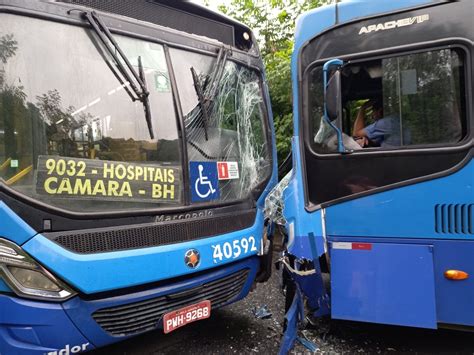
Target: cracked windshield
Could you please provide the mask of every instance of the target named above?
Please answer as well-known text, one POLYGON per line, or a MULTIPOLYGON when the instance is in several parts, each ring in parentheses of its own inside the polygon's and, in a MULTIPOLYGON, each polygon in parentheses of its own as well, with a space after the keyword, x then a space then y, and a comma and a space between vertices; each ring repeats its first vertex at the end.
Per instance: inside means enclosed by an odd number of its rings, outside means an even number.
POLYGON ((184 205, 187 197, 192 204, 244 199, 271 174, 271 167, 265 125, 266 113, 262 98, 260 78, 255 71, 229 60, 227 52, 222 49, 215 57, 171 48, 170 54, 180 101, 174 97, 164 46, 158 44, 117 35, 113 36, 150 94, 146 97, 137 98, 138 83, 133 81, 132 73, 125 75, 117 68, 124 63, 123 57, 114 59, 90 29, 5 14, 1 16, 0 37, 0 179, 15 191, 57 207, 86 212, 151 208, 184 205), (181 118, 185 129, 186 145, 181 144, 179 130, 181 118), (31 39, 31 32, 36 33, 36 40, 31 39), (147 115, 145 101, 151 109, 147 115))

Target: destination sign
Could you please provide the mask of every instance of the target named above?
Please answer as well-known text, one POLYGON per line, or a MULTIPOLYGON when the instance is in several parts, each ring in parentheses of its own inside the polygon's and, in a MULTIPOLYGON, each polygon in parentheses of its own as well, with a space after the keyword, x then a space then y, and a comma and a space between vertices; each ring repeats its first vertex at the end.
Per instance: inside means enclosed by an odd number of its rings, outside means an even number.
POLYGON ((78 198, 99 200, 157 202, 179 202, 181 190, 181 170, 179 166, 133 163, 86 159, 81 159, 51 156, 39 156, 36 177, 36 190, 38 194, 66 198, 78 198))

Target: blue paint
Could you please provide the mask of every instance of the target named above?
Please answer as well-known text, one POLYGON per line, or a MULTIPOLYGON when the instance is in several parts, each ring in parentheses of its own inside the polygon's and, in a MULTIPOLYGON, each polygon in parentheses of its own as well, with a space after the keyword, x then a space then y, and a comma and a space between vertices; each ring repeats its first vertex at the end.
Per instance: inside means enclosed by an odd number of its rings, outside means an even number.
POLYGON ((334 243, 331 249, 331 301, 332 318, 339 319, 428 328, 437 328, 435 293, 435 284, 432 247, 428 245, 413 245, 373 243, 372 250, 337 249, 334 243))
POLYGON ((308 339, 298 336, 297 339, 297 341, 301 344, 313 354, 317 352, 316 351, 320 348, 313 342, 308 340, 308 339))
MULTIPOLYGON (((232 299, 228 303, 236 302, 247 295, 255 279, 259 266, 259 259, 255 256, 205 274, 178 282, 165 284, 151 289, 119 296, 88 301, 75 297, 62 304, 31 301, 0 295, 0 349, 0 354, 45 354, 67 348, 71 351, 74 347, 86 344, 86 349, 91 350, 98 346, 102 346, 123 340, 130 337, 112 336, 102 329, 92 318, 92 314, 99 309, 148 300, 170 294, 184 291, 212 281, 217 280, 244 269, 250 270, 247 279, 241 291, 232 299)), ((159 321, 156 329, 161 329, 163 325, 159 321)))
MULTIPOLYGON (((284 193, 285 203, 284 216, 288 222, 286 226, 289 237, 288 251, 297 258, 310 258, 314 253, 310 239, 315 243, 318 256, 324 253, 325 239, 333 241, 368 241, 376 245, 370 254, 363 251, 333 250, 331 258, 333 316, 346 319, 434 328, 441 322, 456 324, 473 325, 474 313, 465 311, 471 309, 474 290, 471 280, 457 284, 444 278, 443 274, 448 265, 455 265, 464 271, 473 272, 472 252, 469 240, 474 240, 474 235, 455 233, 437 233, 435 229, 435 204, 473 204, 472 181, 474 174, 474 162, 454 175, 356 199, 328 207, 325 211, 317 210, 309 213, 305 207, 304 187, 306 183, 303 173, 300 130, 300 103, 298 58, 304 45, 318 35, 334 26, 352 21, 420 6, 446 2, 442 0, 348 0, 336 5, 325 6, 311 11, 297 18, 295 48, 292 58, 294 133, 292 141, 293 163, 293 174, 284 193), (405 280, 400 275, 417 268, 422 275, 417 279, 405 280), (466 251, 455 256, 455 251, 464 247, 466 251), (442 243, 466 243, 462 246, 453 244, 448 247, 442 243), (362 286, 360 290, 353 289, 358 285, 362 286), (325 229, 321 226, 325 219, 325 229)), ((310 296, 309 304, 317 297, 318 292, 307 292, 310 296)), ((323 287, 316 281, 314 288, 323 287)), ((304 280, 299 280, 300 285, 304 285, 304 280)))
POLYGON ((190 162, 190 180, 191 198, 192 202, 202 202, 215 200, 219 199, 220 194, 219 191, 217 162, 190 162))
POLYGON ((301 158, 296 136, 292 138, 293 160, 293 165, 292 176, 290 179, 288 187, 283 191, 284 209, 283 214, 287 222, 286 227, 289 236, 288 249, 290 253, 306 259, 313 260, 315 251, 318 256, 323 254, 325 250, 321 220, 321 211, 319 210, 310 214, 304 209, 304 182, 300 165, 301 158), (311 247, 309 234, 315 235, 315 248, 311 247))
POLYGON ((28 240, 37 233, 16 214, 2 201, 0 201, 0 238, 4 238, 14 242, 18 244, 22 244, 28 240))
POLYGON ((385 238, 367 238, 355 237, 345 237, 329 237, 330 242, 348 242, 375 243, 383 243, 386 245, 397 244, 410 245, 431 245, 433 250, 436 303, 437 322, 469 326, 474 326, 474 312, 466 312, 466 309, 471 309, 474 296, 474 278, 471 277, 466 280, 460 281, 455 281, 447 280, 444 276, 444 272, 449 269, 453 269, 465 271, 470 275, 474 275, 474 264, 472 260, 472 255, 474 255, 474 241, 458 240, 441 240, 437 239, 429 240, 425 239, 385 238))
POLYGON ((259 209, 256 221, 253 227, 219 236, 213 236, 189 242, 155 247, 94 254, 75 254, 65 249, 41 235, 36 236, 24 245, 24 250, 31 254, 47 268, 75 288, 87 294, 106 291, 154 282, 205 270, 256 255, 257 251, 242 253, 236 259, 226 259, 214 261, 212 245, 221 244, 245 237, 255 236, 257 250, 260 245, 263 232, 263 214, 259 209), (201 256, 201 262, 197 268, 192 271, 184 262, 184 255, 191 248, 198 250, 201 256))
POLYGON ((330 5, 317 8, 302 15, 297 20, 295 34, 295 48, 294 52, 298 53, 301 48, 305 43, 324 31, 335 25, 344 23, 362 18, 410 8, 419 6, 445 2, 444 0, 399 0, 395 1, 391 0, 347 0, 335 5, 330 5), (337 7, 337 19, 336 16, 336 5, 337 7))
POLYGON ((0 292, 4 292, 9 293, 7 292, 12 292, 12 291, 2 278, 0 278, 0 292))
POLYGON ((42 355, 68 347, 80 346, 87 344, 86 349, 91 351, 94 347, 78 330, 71 321, 60 304, 29 301, 11 297, 4 295, 0 295, 0 354, 35 354, 42 355))
POLYGON ((474 240, 474 234, 463 234, 461 229, 456 233, 437 233, 435 229, 435 205, 440 204, 467 204, 474 203, 473 179, 474 171, 474 162, 470 162, 467 166, 453 174, 442 178, 427 181, 355 199, 326 208, 327 234, 331 236, 339 236, 401 238, 454 239, 467 239, 474 240))
POLYGON ((286 322, 286 328, 282 338, 279 353, 279 355, 286 355, 292 349, 297 338, 298 323, 302 321, 305 315, 304 311, 304 307, 303 296, 297 285, 295 294, 292 303, 285 316, 286 322))
POLYGON ((397 11, 403 10, 418 6, 444 2, 444 0, 399 0, 395 1, 391 0, 347 0, 338 4, 338 12, 339 23, 343 23, 365 17, 397 11))
POLYGON ((438 322, 442 323, 455 324, 470 326, 474 326, 474 313, 473 309, 474 291, 474 263, 473 259, 474 253, 474 241, 434 241, 434 248, 435 267, 436 283, 436 295, 438 322), (450 269, 460 270, 467 272, 470 276, 467 280, 457 281, 448 280, 444 276, 444 272, 450 269))
MULTIPOLYGON (((224 268, 212 271, 194 278, 189 278, 183 281, 166 284, 144 291, 126 294, 125 295, 88 301, 83 300, 77 297, 68 301, 64 304, 64 308, 68 315, 81 331, 91 342, 97 346, 104 346, 130 337, 112 336, 103 330, 91 316, 96 311, 100 309, 128 304, 152 299, 166 295, 185 291, 194 287, 223 278, 240 270, 245 269, 249 269, 249 274, 247 280, 240 293, 231 299, 229 303, 235 302, 245 297, 249 292, 255 278, 259 265, 259 261, 257 257, 252 257, 245 260, 234 263, 224 268)), ((157 329, 164 328, 161 321, 157 323, 157 329)), ((213 312, 211 308, 211 317, 213 312)))

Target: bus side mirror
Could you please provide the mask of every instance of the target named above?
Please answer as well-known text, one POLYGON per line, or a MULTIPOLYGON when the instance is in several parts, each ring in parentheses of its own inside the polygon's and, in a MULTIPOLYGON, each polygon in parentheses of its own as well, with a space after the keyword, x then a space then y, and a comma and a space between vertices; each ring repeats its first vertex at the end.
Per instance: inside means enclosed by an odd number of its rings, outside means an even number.
MULTIPOLYGON (((325 100, 327 107, 327 115, 331 121, 338 120, 335 122, 339 123, 342 115, 341 84, 341 71, 337 70, 332 76, 327 85, 325 96, 325 100)), ((338 128, 342 127, 338 124, 337 124, 338 128)))
POLYGON ((342 128, 342 97, 341 72, 340 68, 343 64, 343 61, 338 59, 332 59, 324 64, 323 68, 324 84, 324 118, 326 122, 335 132, 337 136, 338 152, 342 153, 346 152, 343 142, 342 128), (331 67, 338 67, 329 80, 328 78, 331 67))

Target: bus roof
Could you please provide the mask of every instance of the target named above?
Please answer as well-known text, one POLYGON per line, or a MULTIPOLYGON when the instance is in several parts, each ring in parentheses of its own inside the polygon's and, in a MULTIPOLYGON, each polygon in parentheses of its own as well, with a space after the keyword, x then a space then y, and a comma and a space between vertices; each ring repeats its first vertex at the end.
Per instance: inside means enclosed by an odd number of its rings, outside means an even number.
POLYGON ((136 0, 132 2, 123 1, 85 0, 42 0, 42 1, 62 3, 84 6, 96 9, 100 11, 111 13, 171 28, 185 32, 214 39, 228 45, 234 46, 240 49, 247 50, 251 48, 254 38, 250 38, 251 30, 245 25, 225 15, 190 1, 162 0, 136 0))
POLYGON ((346 0, 339 3, 320 7, 301 15, 297 20, 295 36, 295 52, 297 52, 306 42, 325 30, 335 25, 352 21, 357 19, 405 9, 413 7, 438 3, 449 2, 453 0, 399 0, 395 1, 391 0, 346 0))

